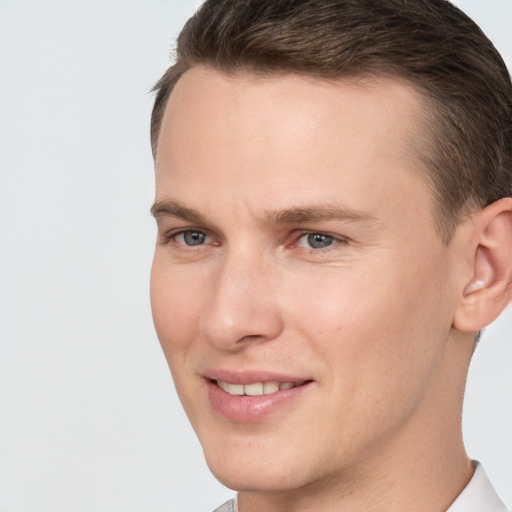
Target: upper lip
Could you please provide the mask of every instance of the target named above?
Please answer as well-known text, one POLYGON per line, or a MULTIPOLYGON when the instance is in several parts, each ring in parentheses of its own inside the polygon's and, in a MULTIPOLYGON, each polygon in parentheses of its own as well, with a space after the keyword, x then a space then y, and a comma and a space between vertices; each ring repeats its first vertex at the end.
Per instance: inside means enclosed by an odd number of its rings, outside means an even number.
POLYGON ((269 382, 273 381, 278 382, 291 382, 295 384, 300 384, 313 379, 303 376, 292 375, 278 372, 261 371, 259 370, 235 371, 224 369, 210 369, 203 372, 203 376, 209 380, 220 381, 235 384, 249 384, 257 382, 269 382))

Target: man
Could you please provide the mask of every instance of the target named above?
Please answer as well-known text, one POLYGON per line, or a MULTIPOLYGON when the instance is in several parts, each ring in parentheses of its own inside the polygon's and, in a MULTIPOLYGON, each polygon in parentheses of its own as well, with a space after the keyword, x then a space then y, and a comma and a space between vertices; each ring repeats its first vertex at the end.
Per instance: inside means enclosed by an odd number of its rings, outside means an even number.
POLYGON ((158 83, 152 122, 152 141, 156 167, 156 199, 152 211, 159 226, 151 282, 151 298, 156 329, 184 407, 202 445, 210 469, 221 482, 238 492, 237 503, 229 502, 218 511, 412 511, 505 511, 479 464, 468 459, 462 440, 461 411, 467 370, 480 331, 500 314, 510 300, 512 273, 512 85, 502 58, 474 23, 445 0, 207 0, 178 38, 177 60, 158 83))

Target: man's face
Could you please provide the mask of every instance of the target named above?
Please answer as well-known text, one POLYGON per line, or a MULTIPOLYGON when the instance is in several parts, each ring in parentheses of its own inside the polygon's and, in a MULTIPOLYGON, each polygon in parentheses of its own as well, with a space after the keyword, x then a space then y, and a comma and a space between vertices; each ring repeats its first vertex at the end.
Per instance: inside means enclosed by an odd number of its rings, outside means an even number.
POLYGON ((293 489, 345 475, 359 475, 398 454, 404 455, 435 426, 444 401, 443 388, 450 379, 443 350, 450 332, 455 301, 453 244, 445 247, 433 225, 433 195, 422 178, 421 166, 408 149, 407 140, 420 135, 414 119, 422 106, 415 92, 394 81, 329 82, 289 75, 266 78, 244 75, 232 77, 195 67, 179 80, 167 106, 158 147, 155 214, 158 222, 158 236, 151 280, 151 297, 156 330, 170 366, 181 401, 202 444, 209 467, 222 482, 236 489, 293 489))

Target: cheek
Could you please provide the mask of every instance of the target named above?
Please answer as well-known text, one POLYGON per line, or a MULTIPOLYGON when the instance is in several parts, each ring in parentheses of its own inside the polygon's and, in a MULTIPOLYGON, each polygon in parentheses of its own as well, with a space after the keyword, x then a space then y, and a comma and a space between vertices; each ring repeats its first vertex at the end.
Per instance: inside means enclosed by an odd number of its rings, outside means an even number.
POLYGON ((170 364, 173 359, 186 351, 194 338, 194 326, 197 325, 196 318, 196 310, 199 304, 199 287, 195 286, 184 271, 180 273, 180 269, 171 269, 162 256, 157 253, 155 255, 151 272, 150 293, 152 312, 156 332, 166 357, 170 364))
POLYGON ((286 294, 294 299, 287 313, 295 319, 297 327, 313 346, 316 353, 322 357, 328 370, 326 377, 339 394, 353 393, 373 395, 375 399, 368 399, 369 404, 379 400, 386 394, 399 396, 399 388, 404 388, 404 397, 416 384, 419 388, 432 376, 442 349, 441 345, 449 332, 451 323, 446 297, 441 296, 443 272, 421 268, 409 262, 384 265, 385 271, 355 271, 351 269, 336 269, 328 280, 323 280, 316 276, 303 275, 286 294), (406 275, 403 268, 410 268, 406 275))
POLYGON ((150 293, 152 312, 156 332, 172 375, 176 390, 186 412, 194 425, 195 408, 190 405, 195 403, 194 397, 198 394, 198 383, 192 370, 187 364, 197 336, 197 320, 201 286, 193 286, 194 282, 186 271, 170 267, 164 257, 156 252, 151 272, 150 293))

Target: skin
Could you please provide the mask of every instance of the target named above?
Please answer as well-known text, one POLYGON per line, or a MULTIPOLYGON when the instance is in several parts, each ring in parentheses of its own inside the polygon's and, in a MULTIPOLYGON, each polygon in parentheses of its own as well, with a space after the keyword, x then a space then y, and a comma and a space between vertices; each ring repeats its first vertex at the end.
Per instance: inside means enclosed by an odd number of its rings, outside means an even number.
POLYGON ((421 133, 415 119, 422 107, 419 96, 409 86, 390 80, 328 82, 290 75, 262 78, 243 73, 229 77, 197 66, 181 77, 168 103, 159 140, 156 164, 156 206, 158 234, 151 279, 151 297, 155 326, 185 410, 201 442, 211 471, 226 485, 239 491, 240 512, 267 511, 351 510, 445 511, 471 478, 473 469, 462 444, 461 411, 465 379, 473 347, 472 321, 457 330, 456 319, 474 318, 461 310, 466 288, 476 274, 473 256, 484 224, 480 217, 463 222, 447 246, 434 227, 432 193, 423 178, 421 164, 411 153, 406 142, 421 133), (234 371, 264 370, 302 376, 313 381, 301 396, 257 423, 225 420, 212 408, 205 390, 204 373, 211 367, 234 371), (325 234, 326 248, 310 248, 307 233, 325 234), (203 244, 189 246, 182 230, 204 234, 203 244), (202 216, 186 220, 175 203, 202 216), (296 215, 303 210, 317 215, 296 215))

